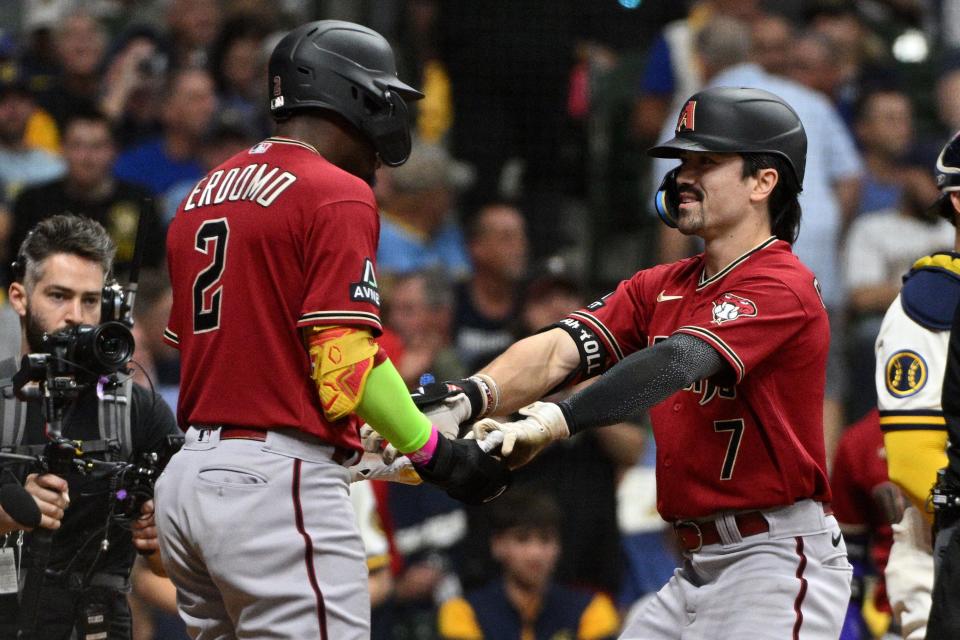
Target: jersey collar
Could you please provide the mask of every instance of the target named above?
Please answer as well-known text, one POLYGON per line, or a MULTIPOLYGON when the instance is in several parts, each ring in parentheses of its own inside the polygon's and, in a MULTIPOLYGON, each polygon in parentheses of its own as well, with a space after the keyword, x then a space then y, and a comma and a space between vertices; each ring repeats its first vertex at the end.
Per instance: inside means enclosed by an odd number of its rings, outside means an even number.
POLYGON ((311 145, 301 141, 289 138, 277 136, 272 136, 266 140, 267 142, 285 144, 297 146, 304 148, 318 155, 320 155, 319 151, 311 145))
POLYGON ((709 278, 705 278, 705 271, 701 270, 697 289, 698 291, 721 279, 731 271, 745 261, 754 254, 770 246, 778 240, 775 236, 771 236, 758 245, 750 249, 735 259, 718 272, 709 278))

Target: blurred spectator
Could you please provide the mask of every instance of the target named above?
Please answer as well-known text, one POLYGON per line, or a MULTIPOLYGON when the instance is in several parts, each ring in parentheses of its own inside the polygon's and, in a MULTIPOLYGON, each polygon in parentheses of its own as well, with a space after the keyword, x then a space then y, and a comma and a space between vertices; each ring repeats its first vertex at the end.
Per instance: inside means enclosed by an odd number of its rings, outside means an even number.
MULTIPOLYGON (((697 39, 698 58, 705 61, 740 61, 720 70, 712 63, 703 66, 715 74, 707 78, 707 86, 759 87, 778 95, 794 108, 804 125, 808 141, 804 185, 798 199, 804 213, 800 233, 792 251, 815 273, 822 290, 822 296, 831 320, 831 343, 824 408, 824 420, 828 457, 832 452, 843 424, 842 409, 846 391, 842 321, 845 303, 844 284, 838 256, 842 233, 854 215, 859 197, 862 162, 847 128, 834 107, 825 96, 793 81, 769 74, 746 58, 744 42, 750 43, 750 30, 746 25, 731 18, 717 18, 701 31, 697 39)), ((659 262, 672 262, 691 253, 691 239, 665 226, 661 228, 659 262)), ((656 159, 651 166, 651 184, 658 185, 664 174, 676 166, 676 160, 656 159)), ((672 137, 675 123, 672 119, 665 124, 660 140, 672 137)))
MULTIPOLYGON (((0 67, 0 184, 5 187, 4 199, 10 202, 23 187, 54 179, 63 174, 65 168, 61 159, 47 151, 29 147, 25 140, 25 135, 28 123, 36 107, 35 102, 21 70, 11 66, 0 67)), ((6 238, 0 238, 6 247, 6 238)))
POLYGON ((220 110, 234 112, 254 130, 258 139, 270 134, 270 121, 267 109, 268 99, 264 82, 267 58, 264 48, 264 41, 267 34, 267 26, 251 17, 243 16, 226 21, 220 36, 213 49, 210 67, 217 82, 220 110))
POLYGON ((473 212, 490 199, 516 198, 527 221, 535 256, 552 255, 571 241, 556 222, 558 211, 564 210, 574 181, 569 178, 579 152, 566 153, 568 138, 564 133, 572 126, 566 110, 569 77, 574 61, 578 3, 535 0, 475 0, 471 2, 441 2, 437 26, 442 60, 450 74, 454 117, 450 138, 452 155, 474 166, 477 173, 475 184, 463 194, 464 211, 473 212), (507 163, 517 169, 515 194, 501 188, 507 163))
POLYGON ((944 62, 937 79, 935 88, 937 116, 941 125, 944 129, 942 137, 951 135, 960 129, 960 82, 960 51, 956 51, 944 62))
POLYGON ((172 68, 176 70, 209 66, 213 47, 220 32, 221 24, 222 8, 220 0, 169 0, 166 16, 172 68))
POLYGON ((198 180, 204 175, 204 168, 198 156, 203 138, 209 127, 217 106, 213 80, 209 73, 201 69, 188 69, 174 73, 171 77, 163 103, 161 116, 164 128, 161 137, 125 152, 117 160, 114 170, 116 177, 145 185, 153 194, 160 195, 180 180, 198 180))
POLYGON ((885 313, 900 291, 901 279, 910 269, 916 257, 954 248, 954 226, 935 213, 928 211, 930 203, 937 200, 939 193, 932 175, 925 168, 913 167, 899 169, 903 191, 896 207, 861 216, 855 220, 848 233, 843 257, 850 310, 848 355, 850 371, 851 391, 849 399, 849 415, 857 417, 876 404, 876 390, 874 380, 874 344, 885 313))
POLYGON ((38 96, 38 103, 51 114, 62 131, 69 116, 77 111, 87 111, 95 109, 100 98, 101 68, 107 45, 107 34, 105 28, 87 11, 77 9, 65 16, 54 28, 53 35, 59 67, 59 73, 46 91, 38 96))
POLYGON ((364 548, 369 576, 370 605, 372 609, 378 608, 390 597, 393 588, 388 541, 378 514, 375 493, 371 481, 361 481, 350 484, 350 496, 364 548))
MULTIPOLYGON (((617 484, 624 471, 635 465, 643 450, 644 435, 636 425, 624 423, 582 433, 576 437, 553 445, 525 467, 514 472, 514 486, 530 488, 552 496, 561 509, 560 541, 565 551, 558 560, 554 575, 562 582, 614 594, 619 592, 624 574, 620 531, 617 516, 617 484)), ((523 291, 521 338, 563 319, 571 311, 585 306, 584 296, 568 274, 547 264, 523 291)), ((489 525, 484 509, 470 511, 471 531, 461 577, 467 587, 475 587, 488 581, 496 572, 495 564, 488 551, 489 525)))
POLYGON ((903 183, 906 157, 914 141, 913 110, 908 94, 894 88, 877 88, 863 95, 856 110, 856 132, 864 158, 865 166, 858 213, 862 214, 880 210, 896 208, 900 202, 904 187, 903 183))
POLYGON ((533 279, 525 289, 524 301, 521 318, 523 327, 523 334, 517 338, 533 334, 541 329, 562 319, 569 313, 583 306, 584 298, 578 285, 571 276, 561 271, 551 271, 549 265, 543 274, 533 279))
POLYGON ((492 203, 482 207, 468 225, 468 248, 474 271, 472 278, 457 287, 454 321, 455 333, 454 344, 461 361, 471 371, 478 370, 512 343, 521 302, 518 286, 526 275, 528 252, 527 234, 523 216, 516 207, 505 203, 492 203))
POLYGON ((124 149, 159 135, 162 131, 161 116, 161 103, 166 82, 169 59, 160 44, 159 37, 152 29, 140 27, 123 34, 110 57, 104 75, 100 108, 111 121, 116 129, 119 146, 124 149))
POLYGON ((608 596, 561 586, 554 581, 554 571, 561 552, 560 531, 561 513, 556 503, 547 495, 515 488, 490 506, 491 530, 490 551, 500 566, 502 576, 486 586, 445 602, 439 611, 438 626, 443 640, 524 640, 528 639, 549 640, 560 637, 593 640, 616 637, 620 625, 618 614, 608 596))
POLYGON ((384 315, 385 325, 397 333, 403 344, 403 355, 392 359, 408 387, 413 388, 419 384, 420 376, 427 372, 433 374, 436 380, 453 380, 463 378, 469 373, 458 359, 451 342, 451 325, 453 309, 453 288, 445 273, 438 269, 406 273, 392 281, 386 296, 387 301, 384 315))
POLYGON ((382 277, 435 267, 443 269, 451 280, 462 280, 469 275, 470 265, 462 233, 454 209, 456 195, 471 182, 472 175, 469 167, 452 159, 444 148, 437 144, 420 144, 414 146, 410 159, 403 165, 390 170, 387 178, 389 190, 380 189, 381 229, 377 260, 378 269, 382 277))
POLYGON ((768 73, 775 75, 784 76, 788 75, 788 71, 795 62, 794 35, 792 26, 788 19, 778 14, 766 13, 752 22, 752 56, 754 61, 762 67, 768 73))
POLYGON ((668 23, 651 46, 642 72, 632 119, 634 134, 641 144, 656 143, 662 122, 672 119, 675 108, 679 108, 687 98, 701 88, 705 79, 700 65, 703 58, 698 59, 695 49, 695 40, 700 30, 718 16, 732 16, 749 23, 761 17, 757 0, 708 0, 693 3, 687 18, 668 23))
POLYGON ((8 256, 13 256, 29 230, 45 217, 68 212, 89 217, 101 223, 116 243, 115 275, 125 275, 133 256, 138 222, 145 225, 146 240, 142 257, 144 265, 157 266, 164 260, 165 229, 148 192, 141 187, 113 177, 112 168, 116 155, 116 147, 108 120, 101 114, 92 111, 75 113, 69 116, 64 129, 64 156, 68 170, 63 178, 37 185, 22 191, 13 205, 13 225, 7 248, 8 256))
POLYGON ((836 62, 837 58, 837 49, 832 41, 827 36, 814 32, 807 31, 793 41, 790 52, 791 63, 787 69, 787 73, 778 74, 791 78, 797 82, 823 94, 831 101, 835 101, 841 80, 836 62))
POLYGON ((388 505, 393 528, 395 546, 402 559, 403 567, 395 577, 393 598, 388 605, 389 612, 384 619, 394 638, 429 639, 434 637, 436 607, 442 602, 461 593, 462 589, 458 576, 463 560, 463 544, 468 535, 467 518, 463 505, 435 487, 427 485, 414 486, 391 482, 388 485, 388 505))
POLYGON ((899 522, 906 502, 895 485, 887 477, 886 458, 878 412, 875 407, 856 423, 846 428, 839 442, 832 466, 831 486, 833 495, 832 505, 845 540, 849 559, 854 568, 854 577, 850 606, 841 637, 853 640, 880 637, 886 633, 891 623, 891 608, 886 595, 884 572, 892 543, 891 522, 899 522))
MULTIPOLYGON (((259 133, 239 112, 231 110, 223 110, 216 115, 209 131, 203 138, 198 154, 199 161, 205 173, 216 167, 236 154, 246 150, 260 140, 259 133)), ((161 203, 164 224, 168 225, 173 219, 180 204, 195 187, 198 181, 195 176, 175 183, 162 194, 161 203)))
POLYGON ((162 335, 169 317, 172 300, 172 295, 168 275, 165 269, 144 269, 141 273, 135 302, 133 331, 136 345, 134 356, 134 381, 146 387, 155 389, 171 407, 177 406, 179 374, 179 353, 163 341, 162 335))
POLYGON ((853 127, 855 107, 865 85, 878 78, 884 78, 890 75, 885 47, 881 39, 866 26, 858 13, 856 3, 827 0, 813 2, 808 5, 805 17, 808 27, 812 32, 823 35, 833 43, 834 56, 831 61, 836 77, 837 85, 831 97, 839 112, 848 126, 853 127))

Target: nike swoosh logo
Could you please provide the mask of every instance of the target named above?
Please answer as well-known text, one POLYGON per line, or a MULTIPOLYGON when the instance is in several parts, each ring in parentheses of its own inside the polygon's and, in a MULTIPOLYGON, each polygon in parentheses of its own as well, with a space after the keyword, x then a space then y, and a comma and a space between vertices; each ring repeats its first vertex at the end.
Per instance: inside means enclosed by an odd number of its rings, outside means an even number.
POLYGON ((661 302, 681 299, 684 297, 681 295, 665 295, 665 289, 657 296, 657 303, 661 302))
POLYGON ((835 535, 837 536, 832 536, 831 539, 832 545, 837 548, 842 538, 842 534, 840 533, 839 533, 835 535))

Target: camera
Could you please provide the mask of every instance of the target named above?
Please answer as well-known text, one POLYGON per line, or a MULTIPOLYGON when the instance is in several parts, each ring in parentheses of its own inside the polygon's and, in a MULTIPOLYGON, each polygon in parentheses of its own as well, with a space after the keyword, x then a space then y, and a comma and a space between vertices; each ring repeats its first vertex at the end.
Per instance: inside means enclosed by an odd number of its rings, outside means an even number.
POLYGON ((74 325, 53 333, 45 334, 42 339, 43 351, 52 357, 51 367, 59 373, 66 375, 75 374, 79 377, 108 375, 122 370, 131 359, 133 355, 135 344, 131 330, 121 322, 109 321, 98 325, 74 325))

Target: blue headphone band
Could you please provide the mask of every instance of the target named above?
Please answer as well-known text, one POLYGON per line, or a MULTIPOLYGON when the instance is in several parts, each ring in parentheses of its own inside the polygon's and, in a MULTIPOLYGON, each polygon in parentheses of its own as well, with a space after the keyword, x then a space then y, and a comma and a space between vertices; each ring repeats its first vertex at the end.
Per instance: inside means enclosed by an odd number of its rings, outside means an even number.
POLYGON ((678 227, 677 223, 679 202, 679 196, 676 181, 677 176, 679 172, 679 167, 673 169, 665 175, 655 195, 654 202, 657 213, 662 222, 673 229, 678 227))

